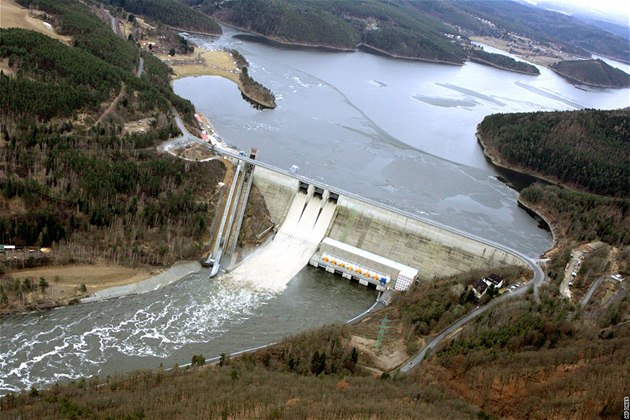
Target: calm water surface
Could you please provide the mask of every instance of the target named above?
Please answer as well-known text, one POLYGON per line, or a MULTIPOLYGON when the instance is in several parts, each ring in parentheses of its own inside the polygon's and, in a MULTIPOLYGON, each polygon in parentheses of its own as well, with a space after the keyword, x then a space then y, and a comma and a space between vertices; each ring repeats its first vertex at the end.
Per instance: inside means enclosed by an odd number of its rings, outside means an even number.
POLYGON ((537 77, 508 72, 472 63, 460 67, 391 59, 361 52, 346 53, 293 49, 233 38, 234 31, 229 29, 221 39, 195 38, 196 42, 211 48, 236 48, 250 61, 252 75, 276 94, 278 106, 275 110, 258 111, 244 101, 233 83, 217 77, 193 77, 175 81, 174 88, 178 94, 191 100, 199 111, 207 115, 223 139, 243 149, 256 145, 261 160, 286 169, 296 163, 301 174, 513 247, 531 256, 541 255, 550 245, 552 237, 516 204, 517 193, 497 179, 498 172, 486 161, 475 138, 476 125, 488 114, 506 112, 564 110, 585 108, 617 108, 629 105, 629 90, 576 88, 547 69, 539 66, 542 74, 537 77))

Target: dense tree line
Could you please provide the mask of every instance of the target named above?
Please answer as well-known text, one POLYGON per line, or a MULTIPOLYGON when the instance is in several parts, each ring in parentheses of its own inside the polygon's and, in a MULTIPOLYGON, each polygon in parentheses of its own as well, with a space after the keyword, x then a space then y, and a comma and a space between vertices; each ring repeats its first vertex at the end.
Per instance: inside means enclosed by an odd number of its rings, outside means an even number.
POLYGON ((403 28, 387 23, 376 29, 365 32, 362 42, 368 46, 377 48, 393 55, 398 56, 458 63, 463 63, 465 58, 461 48, 436 34, 426 34, 420 35, 411 29, 403 28))
POLYGON ((135 144, 128 138, 93 136, 60 135, 39 126, 12 135, 1 156, 8 174, 30 174, 22 177, 10 175, 0 179, 0 200, 19 200, 27 211, 0 215, 0 242, 27 245, 51 246, 63 240, 85 241, 94 240, 107 248, 136 242, 147 244, 148 253, 162 254, 171 250, 163 235, 186 237, 188 241, 201 242, 207 234, 214 209, 213 204, 203 198, 207 184, 215 185, 222 176, 222 164, 193 164, 172 158, 155 156, 153 151, 137 153, 131 146, 135 144), (134 226, 133 232, 122 226, 134 226))
POLYGON ((596 60, 566 60, 555 63, 550 67, 559 74, 573 82, 594 86, 620 88, 630 86, 630 75, 617 68, 612 67, 603 61, 598 59, 596 60))
POLYGON ((0 58, 8 58, 9 65, 15 69, 17 74, 17 78, 0 76, 0 81, 2 112, 41 118, 47 120, 55 116, 69 117, 73 111, 86 107, 92 110, 112 94, 120 89, 124 76, 120 69, 107 63, 84 50, 69 47, 42 34, 21 29, 0 29, 0 58))
POLYGON ((225 51, 231 54, 235 61, 238 68, 249 67, 249 63, 246 59, 238 50, 234 49, 226 49, 225 51))
POLYGON ((601 240, 613 245, 630 244, 630 201, 627 197, 619 198, 604 197, 587 193, 571 191, 559 187, 535 184, 521 191, 521 196, 529 203, 547 210, 561 227, 569 239, 581 242, 588 242, 596 240, 601 240))
POLYGON ((48 120, 56 116, 69 117, 77 110, 86 107, 94 108, 101 102, 85 88, 63 85, 53 85, 30 80, 19 77, 15 79, 0 73, 0 105, 3 109, 0 114, 11 114, 17 117, 25 116, 29 118, 38 117, 44 120, 48 120))
MULTIPOLYGON (((213 14, 221 20, 282 41, 322 45, 334 47, 353 48, 361 42, 394 55, 406 55, 423 59, 463 62, 467 57, 458 43, 446 38, 444 34, 503 36, 507 31, 523 35, 544 44, 559 44, 565 51, 579 55, 590 56, 589 50, 624 60, 630 55, 630 48, 623 38, 584 24, 572 17, 512 2, 480 1, 471 2, 451 1, 422 1, 402 2, 311 0, 238 0, 220 3, 208 0, 187 0, 186 2, 209 14, 213 14), (377 30, 372 24, 367 25, 368 21, 376 24, 377 30), (483 23, 482 19, 494 24, 483 23)), ((484 60, 493 62, 499 58, 485 56, 484 60)), ((519 68, 519 71, 534 71, 530 69, 519 68)), ((475 54, 474 59, 482 59, 475 54)), ((514 63, 507 63, 510 68, 514 63)), ((501 63, 506 64, 503 57, 501 63)))
POLYGON ((435 19, 418 15, 412 16, 395 6, 374 2, 357 2, 315 1, 301 0, 297 1, 281 0, 270 2, 259 0, 249 1, 239 0, 206 9, 227 22, 281 41, 354 49, 360 42, 394 55, 407 56, 415 58, 450 61, 460 63, 464 60, 465 54, 459 45, 452 43, 443 36, 444 32, 453 32, 435 19), (367 28, 367 20, 374 20, 379 28, 367 28))
POLYGON ((77 1, 72 0, 63 2, 52 0, 17 0, 20 5, 45 12, 53 17, 52 24, 60 34, 73 37, 73 46, 86 51, 110 64, 120 68, 126 72, 131 72, 136 68, 138 61, 138 54, 137 49, 133 44, 119 39, 112 31, 109 25, 105 24, 84 5, 77 1))
POLYGON ((219 18, 237 26, 283 41, 346 48, 354 48, 359 40, 359 36, 347 22, 331 13, 316 3, 311 4, 303 3, 298 4, 283 0, 266 1, 262 0, 238 0, 222 4, 220 9, 213 10, 219 18))
POLYGON ((128 12, 144 16, 149 19, 157 21, 169 26, 190 31, 196 31, 213 34, 221 34, 222 30, 218 23, 211 17, 198 12, 178 1, 168 0, 106 0, 111 5, 124 8, 128 12))
MULTIPOLYGON (((73 37, 73 48, 82 50, 112 66, 117 67, 120 71, 120 77, 128 87, 139 92, 143 95, 144 109, 156 107, 162 110, 168 110, 171 104, 188 117, 192 122, 192 104, 174 94, 170 85, 170 79, 163 77, 170 72, 169 68, 158 60, 145 57, 145 61, 151 61, 145 68, 142 78, 138 79, 135 75, 139 60, 139 48, 132 42, 126 41, 121 39, 113 33, 109 25, 103 22, 84 5, 78 1, 72 0, 61 2, 50 0, 18 0, 21 5, 44 11, 52 16, 52 23, 59 33, 73 37)), ((71 54, 69 47, 62 50, 55 48, 58 54, 66 55, 71 54)), ((68 68, 74 72, 78 71, 79 66, 74 66, 68 61, 68 68)), ((27 75, 30 69, 23 69, 27 75)), ((38 38, 37 43, 45 42, 38 38)))
POLYGON ((479 126, 479 134, 490 149, 490 153, 496 153, 513 165, 524 168, 596 194, 624 197, 630 196, 630 110, 603 111, 591 110, 565 112, 548 112, 497 114, 486 117, 479 126))
POLYGON ((490 53, 477 48, 473 48, 468 51, 468 57, 471 61, 476 62, 485 63, 497 66, 501 68, 512 70, 519 72, 535 75, 539 75, 540 72, 536 66, 520 61, 518 61, 510 57, 500 54, 490 53))
POLYGON ((416 13, 405 5, 399 5, 380 2, 350 2, 328 1, 326 7, 332 8, 337 15, 345 17, 353 22, 355 27, 362 35, 362 43, 385 51, 390 54, 430 60, 437 60, 458 63, 463 63, 465 59, 464 51, 456 41, 445 38, 444 33, 454 35, 458 32, 429 15, 416 13), (375 21, 376 26, 365 24, 375 21))
POLYGON ((124 85, 130 93, 123 103, 131 115, 159 110, 163 112, 169 112, 171 103, 185 115, 192 118, 193 108, 190 102, 176 96, 170 87, 169 68, 152 56, 146 58, 145 75, 139 80, 134 74, 114 65, 107 63, 83 49, 68 46, 39 33, 20 29, 1 29, 0 34, 0 58, 7 58, 12 68, 16 72, 16 77, 0 75, 0 90, 3 94, 0 98, 0 114, 9 120, 20 120, 35 121, 35 119, 47 121, 54 117, 70 117, 78 111, 94 114, 98 112, 103 102, 108 102, 119 93, 124 85))
POLYGON ((196 256, 208 235, 216 199, 208 185, 214 186, 222 178, 224 169, 220 163, 196 164, 156 155, 154 145, 178 132, 171 120, 171 105, 192 119, 193 107, 189 102, 175 95, 170 86, 170 69, 151 54, 144 55, 144 72, 139 79, 134 72, 139 59, 139 49, 132 43, 119 38, 84 6, 75 1, 59 2, 43 0, 36 6, 52 15, 51 21, 62 33, 72 36, 74 47, 68 46, 41 34, 19 29, 0 30, 0 58, 8 58, 13 74, 0 76, 0 206, 11 210, 0 213, 0 243, 34 246, 51 246, 71 260, 103 257, 126 263, 168 263, 180 258, 196 256), (126 132, 126 122, 147 120, 145 131, 126 132), (118 103, 106 119, 101 120, 102 109, 109 106, 115 96, 118 103))
POLYGON ((244 94, 264 107, 272 108, 276 108, 275 98, 274 94, 267 88, 258 82, 257 82, 249 75, 247 67, 242 67, 239 79, 244 94))

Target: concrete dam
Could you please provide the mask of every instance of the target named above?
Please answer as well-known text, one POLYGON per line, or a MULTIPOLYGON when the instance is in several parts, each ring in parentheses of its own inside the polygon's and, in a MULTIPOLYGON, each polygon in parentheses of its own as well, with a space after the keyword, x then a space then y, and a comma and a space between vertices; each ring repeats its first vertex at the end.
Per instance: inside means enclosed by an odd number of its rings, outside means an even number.
MULTIPOLYGON (((254 267, 261 278, 261 265, 270 270, 270 278, 279 278, 280 273, 271 266, 291 260, 287 281, 308 263, 378 290, 405 290, 415 281, 424 281, 468 271, 472 269, 487 269, 509 265, 532 266, 529 259, 507 248, 378 203, 299 176, 257 165, 253 172, 253 183, 262 194, 275 225, 276 235, 271 244, 252 258, 266 260, 263 265, 246 263, 227 275, 246 277, 248 273, 239 273, 240 267, 254 267)), ((268 289, 277 288, 273 280, 261 279, 268 289)))

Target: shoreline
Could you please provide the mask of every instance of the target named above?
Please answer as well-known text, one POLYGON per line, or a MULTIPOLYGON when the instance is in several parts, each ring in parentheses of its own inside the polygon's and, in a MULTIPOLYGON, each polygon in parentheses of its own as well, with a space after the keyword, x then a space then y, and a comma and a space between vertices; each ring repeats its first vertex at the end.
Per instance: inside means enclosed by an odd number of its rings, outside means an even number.
POLYGON ((630 84, 626 86, 620 86, 606 85, 587 82, 579 80, 567 75, 562 73, 550 65, 548 68, 552 71, 572 84, 577 84, 585 86, 597 88, 618 89, 625 89, 630 88, 630 84))
POLYGON ((4 277, 12 281, 16 281, 30 278, 33 284, 33 290, 25 294, 25 298, 20 304, 15 301, 0 310, 1 315, 33 312, 77 304, 82 299, 92 293, 115 287, 119 287, 144 281, 162 273, 165 268, 151 268, 145 267, 133 268, 107 263, 81 264, 49 265, 18 270, 7 273, 4 277), (48 283, 45 292, 41 291, 37 281, 43 277, 48 283))
POLYGON ((387 57, 406 60, 426 62, 440 64, 444 64, 456 66, 464 66, 466 62, 460 63, 443 60, 439 60, 419 57, 403 56, 391 53, 373 46, 364 43, 360 43, 357 47, 359 49, 363 48, 370 52, 374 54, 381 54, 387 57))
MULTIPOLYGON (((109 280, 104 280, 99 283, 93 283, 99 279, 97 278, 92 282, 86 281, 88 291, 64 297, 59 297, 23 305, 23 307, 0 311, 0 317, 46 311, 58 308, 122 297, 149 292, 171 284, 180 280, 187 275, 198 272, 203 268, 197 261, 179 261, 168 267, 163 267, 156 270, 136 269, 113 265, 87 265, 83 264, 62 266, 46 266, 12 272, 6 275, 11 278, 21 278, 26 276, 30 277, 35 273, 39 275, 50 273, 58 273, 57 277, 69 272, 68 277, 77 277, 76 272, 86 272, 80 276, 89 277, 95 275, 89 271, 102 272, 104 267, 116 269, 120 272, 136 273, 120 280, 120 274, 112 273, 107 276, 116 278, 109 280)), ((59 285, 50 277, 49 288, 62 288, 66 287, 72 290, 76 290, 78 285, 65 282, 59 285)))
POLYGON ((478 64, 487 65, 491 67, 515 73, 523 74, 533 76, 538 76, 541 74, 539 73, 531 73, 514 69, 507 68, 482 59, 469 57, 468 60, 469 61, 473 62, 478 64))
POLYGON ((492 164, 498 167, 532 177, 540 181, 573 191, 578 192, 580 191, 568 185, 562 183, 557 179, 551 178, 546 176, 519 166, 514 166, 503 160, 501 157, 497 156, 492 152, 484 141, 478 127, 476 134, 477 141, 480 145, 485 156, 490 160, 492 164))
POLYGON ((81 299, 79 303, 85 303, 96 302, 126 296, 140 294, 152 291, 167 286, 180 280, 187 275, 198 272, 202 269, 200 262, 194 261, 181 261, 175 263, 166 270, 156 275, 144 280, 102 289, 81 299))
POLYGON ((237 26, 226 23, 217 19, 222 24, 229 27, 245 32, 244 34, 238 34, 234 37, 245 36, 256 37, 264 41, 286 47, 307 48, 325 50, 333 52, 356 52, 364 48, 370 52, 376 54, 381 54, 391 58, 408 60, 450 65, 461 66, 465 64, 443 60, 439 60, 419 57, 405 56, 395 54, 364 43, 358 43, 355 48, 345 47, 338 47, 329 45, 306 43, 291 41, 286 41, 237 26))
POLYGON ((218 33, 210 33, 201 31, 186 29, 178 28, 173 26, 165 25, 168 28, 174 31, 177 31, 181 33, 185 33, 192 34, 208 36, 219 37, 223 35, 223 31, 221 29, 221 32, 217 34, 218 33))
MULTIPOLYGON (((517 199, 517 203, 533 213, 546 223, 552 236, 552 246, 541 254, 543 257, 547 257, 558 249, 560 245, 561 239, 564 239, 564 234, 560 231, 560 227, 556 222, 551 220, 551 216, 544 209, 537 207, 523 199, 520 193, 517 199)), ((483 138, 478 129, 475 135, 484 155, 489 159, 494 166, 519 173, 527 175, 539 180, 563 187, 564 186, 540 176, 530 171, 522 170, 519 168, 510 166, 492 153, 484 142, 483 138)))
POLYGON ((566 237, 562 231, 561 233, 559 224, 551 220, 552 216, 543 207, 535 206, 524 199, 519 195, 517 198, 517 203, 527 211, 532 213, 537 217, 544 221, 549 228, 549 230, 552 236, 552 246, 540 255, 544 258, 550 258, 554 256, 561 247, 561 243, 566 242, 566 237))
MULTIPOLYGON (((198 46, 199 50, 194 56, 202 56, 205 64, 196 63, 182 64, 172 63, 169 58, 162 55, 156 55, 156 57, 169 66, 175 74, 171 78, 171 85, 174 80, 190 77, 210 76, 221 77, 236 84, 240 92, 246 100, 263 109, 275 109, 275 105, 257 99, 246 92, 240 79, 241 71, 234 65, 226 63, 211 63, 212 55, 218 53, 231 55, 227 51, 203 49, 198 46), (227 68, 228 65, 233 68, 227 68)), ((172 56, 172 61, 176 58, 172 56)), ((234 63, 231 59, 229 63, 234 63)))
POLYGON ((326 45, 294 42, 286 41, 266 35, 241 27, 225 22, 213 16, 214 19, 222 25, 244 32, 241 34, 236 34, 235 37, 237 38, 242 35, 256 37, 260 38, 261 40, 287 47, 295 47, 319 49, 341 52, 355 52, 356 48, 337 47, 326 45))

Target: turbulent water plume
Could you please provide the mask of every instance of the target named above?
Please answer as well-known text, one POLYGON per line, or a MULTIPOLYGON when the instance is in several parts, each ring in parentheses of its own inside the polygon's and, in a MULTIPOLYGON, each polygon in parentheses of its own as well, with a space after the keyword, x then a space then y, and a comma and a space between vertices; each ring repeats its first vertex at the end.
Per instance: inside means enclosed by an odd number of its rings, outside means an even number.
POLYGON ((308 197, 305 193, 301 192, 296 195, 283 224, 273 241, 268 247, 229 274, 226 280, 238 284, 245 284, 254 290, 278 293, 284 290, 289 282, 308 262, 322 240, 334 215, 336 204, 331 201, 323 201, 319 196, 308 197))

